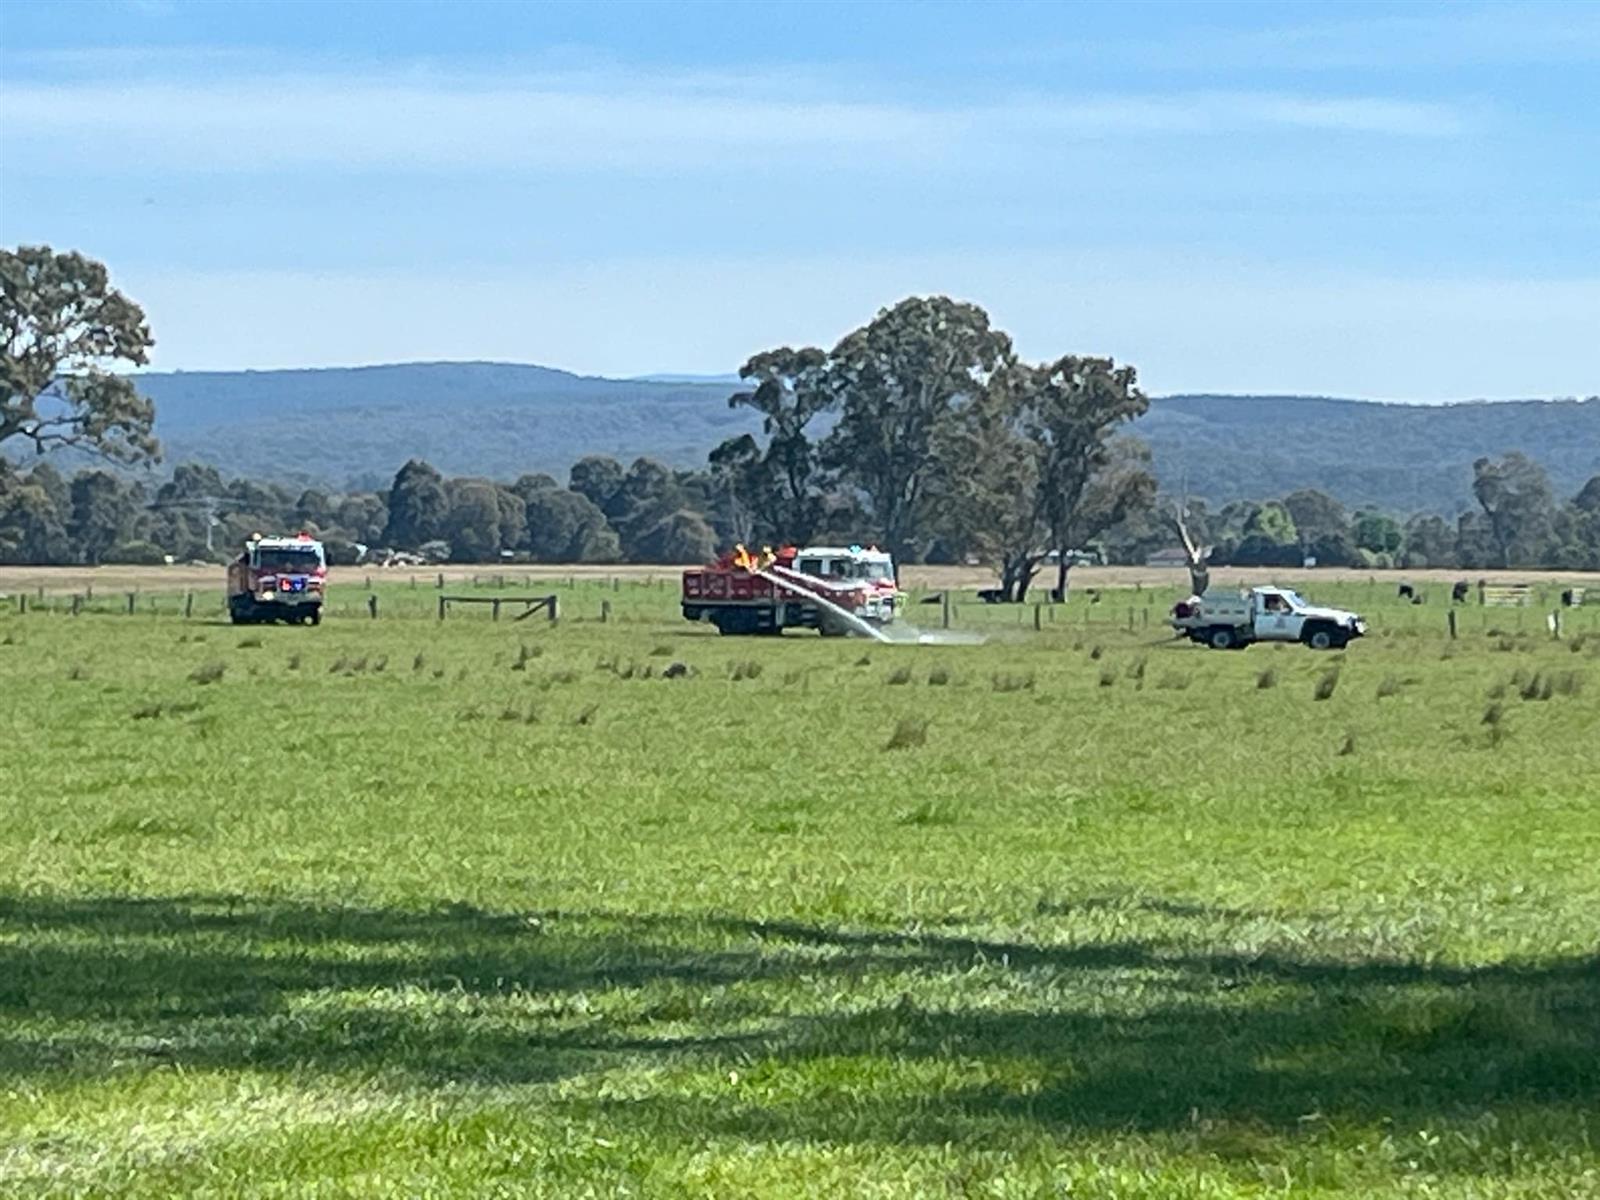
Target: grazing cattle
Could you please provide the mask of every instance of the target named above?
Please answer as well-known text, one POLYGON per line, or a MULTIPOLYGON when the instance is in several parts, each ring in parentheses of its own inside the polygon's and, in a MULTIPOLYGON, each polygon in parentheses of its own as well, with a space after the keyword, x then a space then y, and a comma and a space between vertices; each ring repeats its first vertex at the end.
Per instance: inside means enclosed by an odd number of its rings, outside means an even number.
POLYGON ((1402 583, 1398 585, 1397 594, 1399 598, 1415 600, 1415 590, 1412 584, 1402 583))
POLYGON ((1470 590, 1470 585, 1468 581, 1464 580, 1459 580, 1452 586, 1452 603, 1466 603, 1470 590))

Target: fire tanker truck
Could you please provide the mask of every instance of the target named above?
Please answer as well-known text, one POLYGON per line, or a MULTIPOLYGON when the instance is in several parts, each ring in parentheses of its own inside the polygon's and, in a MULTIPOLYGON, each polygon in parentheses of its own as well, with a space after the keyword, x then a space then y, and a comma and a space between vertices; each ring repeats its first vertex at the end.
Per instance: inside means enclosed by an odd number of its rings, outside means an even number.
POLYGON ((263 623, 278 621, 319 624, 326 584, 326 558, 322 544, 303 532, 294 537, 266 537, 258 534, 245 544, 244 551, 227 566, 227 596, 230 618, 234 624, 263 623))
POLYGON ((894 621, 900 599, 891 555, 873 547, 791 547, 754 554, 740 546, 709 566, 684 571, 682 581, 682 613, 687 620, 711 622, 724 635, 775 635, 790 627, 817 629, 823 636, 842 636, 894 621))

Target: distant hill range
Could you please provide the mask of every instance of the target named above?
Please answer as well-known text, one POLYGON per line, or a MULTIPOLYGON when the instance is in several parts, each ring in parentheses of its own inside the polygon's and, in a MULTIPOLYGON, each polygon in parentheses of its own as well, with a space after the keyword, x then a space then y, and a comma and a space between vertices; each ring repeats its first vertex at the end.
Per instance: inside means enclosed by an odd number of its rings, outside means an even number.
MULTIPOLYGON (((727 398, 736 385, 726 377, 660 377, 624 380, 585 377, 538 366, 475 362, 404 364, 345 369, 156 373, 139 376, 139 388, 155 402, 168 464, 189 460, 211 461, 228 473, 343 486, 387 480, 408 457, 422 456, 448 474, 477 474, 507 479, 527 471, 546 471, 564 480, 570 463, 587 453, 611 454, 625 462, 644 454, 677 466, 702 465, 709 450, 726 437, 758 428, 748 409, 729 410, 727 398)), ((1469 504, 1472 460, 1519 449, 1545 465, 1559 493, 1570 494, 1600 469, 1600 401, 1524 401, 1415 406, 1313 397, 1178 395, 1158 398, 1132 431, 1150 444, 1162 483, 1214 501, 1279 496, 1300 487, 1321 488, 1351 505, 1375 505, 1395 511, 1452 510, 1469 504)))

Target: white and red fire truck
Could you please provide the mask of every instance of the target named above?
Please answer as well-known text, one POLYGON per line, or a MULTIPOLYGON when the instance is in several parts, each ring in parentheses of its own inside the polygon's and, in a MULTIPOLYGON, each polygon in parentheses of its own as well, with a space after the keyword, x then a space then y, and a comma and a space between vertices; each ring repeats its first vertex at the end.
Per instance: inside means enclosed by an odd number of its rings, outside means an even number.
POLYGON ((326 557, 322 544, 303 531, 295 537, 253 537, 227 568, 227 596, 230 618, 234 624, 261 623, 278 621, 319 624, 327 579, 326 557))
POLYGON ((682 613, 687 620, 711 622, 723 634, 779 634, 786 628, 812 628, 827 636, 841 636, 894 621, 901 603, 891 555, 875 548, 814 546, 752 553, 740 546, 707 567, 685 570, 682 581, 682 613))

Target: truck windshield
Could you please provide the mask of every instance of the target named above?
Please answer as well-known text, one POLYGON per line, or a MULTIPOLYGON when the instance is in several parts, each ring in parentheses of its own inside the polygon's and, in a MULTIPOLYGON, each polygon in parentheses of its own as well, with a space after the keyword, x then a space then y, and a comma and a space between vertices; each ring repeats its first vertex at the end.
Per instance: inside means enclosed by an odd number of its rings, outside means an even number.
POLYGON ((883 580, 892 578, 893 572, 891 563, 877 561, 871 561, 860 564, 859 577, 870 580, 883 580))
POLYGON ((322 554, 317 548, 263 548, 258 551, 256 567, 261 570, 293 574, 311 574, 323 566, 322 554))

